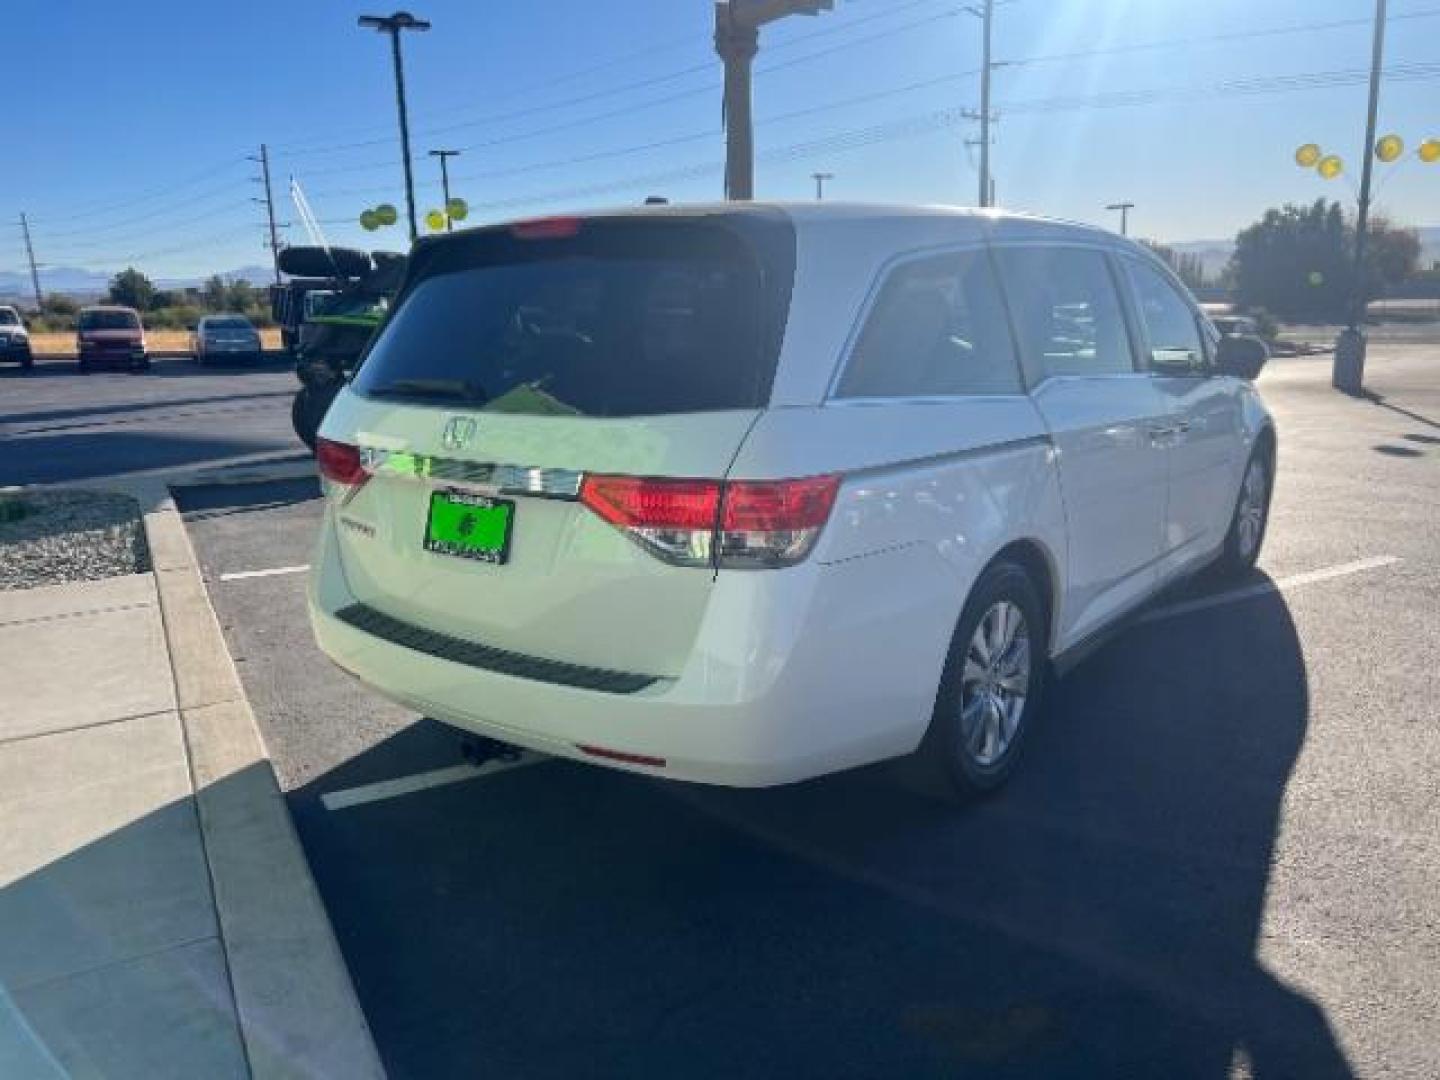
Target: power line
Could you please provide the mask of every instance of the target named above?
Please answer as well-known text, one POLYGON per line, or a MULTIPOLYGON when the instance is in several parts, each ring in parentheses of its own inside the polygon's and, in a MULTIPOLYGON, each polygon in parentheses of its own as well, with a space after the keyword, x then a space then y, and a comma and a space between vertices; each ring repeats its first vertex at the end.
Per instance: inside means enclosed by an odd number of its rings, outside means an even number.
MULTIPOLYGON (((85 208, 83 204, 78 211, 65 210, 63 220, 67 223, 103 215, 157 198, 174 194, 245 162, 244 157, 228 159, 188 178, 117 201, 85 208)), ((39 221, 44 222, 50 219, 42 215, 39 221)))
MULTIPOLYGON (((522 109, 489 114, 465 121, 417 130, 417 135, 436 135, 509 121, 573 106, 677 80, 691 75, 714 71, 714 61, 707 62, 549 103, 536 104, 522 109)), ((757 70, 757 76, 800 64, 953 16, 957 12, 951 9, 818 51, 757 70)), ((835 27, 812 31, 775 47, 798 45, 825 34, 846 30, 881 17, 888 17, 934 0, 911 0, 907 4, 835 27)), ((285 150, 288 157, 296 157, 390 144, 389 138, 378 138, 285 150)), ((710 92, 717 88, 717 83, 696 90, 681 92, 678 97, 710 92)), ((290 143, 289 148, 304 144, 290 143)))
MULTIPOLYGON (((1142 105, 1178 97, 1205 102, 1216 97, 1241 97, 1352 85, 1369 77, 1365 69, 1347 69, 1338 71, 1307 73, 1127 93, 1121 102, 1115 94, 1019 101, 999 106, 1006 112, 1036 112, 1112 108, 1121 105, 1142 105)), ((967 109, 955 107, 924 113, 772 149, 756 156, 767 163, 783 163, 824 152, 837 153, 953 127, 972 119, 967 109)), ((668 169, 620 179, 474 204, 473 209, 498 210, 574 199, 719 174, 724 164, 718 161, 668 169)), ((1412 81, 1440 79, 1440 63, 1399 65, 1386 70, 1385 78, 1390 81, 1412 81)), ((326 219, 328 223, 349 224, 350 219, 326 219)))

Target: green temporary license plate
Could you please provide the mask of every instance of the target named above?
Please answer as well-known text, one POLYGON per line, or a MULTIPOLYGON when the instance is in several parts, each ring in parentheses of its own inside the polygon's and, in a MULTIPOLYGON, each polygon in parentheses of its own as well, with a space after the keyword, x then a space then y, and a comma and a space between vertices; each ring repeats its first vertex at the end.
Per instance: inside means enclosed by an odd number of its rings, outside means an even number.
POLYGON ((508 558, 514 510, 514 502, 456 490, 444 490, 431 493, 424 543, 425 550, 496 564, 504 564, 508 558))

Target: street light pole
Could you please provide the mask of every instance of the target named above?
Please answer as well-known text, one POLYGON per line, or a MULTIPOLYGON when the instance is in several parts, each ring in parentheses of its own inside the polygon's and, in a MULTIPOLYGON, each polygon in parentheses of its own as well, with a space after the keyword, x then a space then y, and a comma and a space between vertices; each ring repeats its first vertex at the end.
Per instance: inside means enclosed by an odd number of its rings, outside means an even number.
POLYGON ((402 148, 409 230, 412 243, 419 237, 415 206, 413 176, 400 35, 403 30, 428 31, 432 25, 403 10, 388 16, 360 16, 357 24, 390 35, 402 148))
POLYGON ((1347 393, 1358 394, 1362 391, 1366 351, 1365 337, 1362 329, 1367 308, 1365 261, 1380 86, 1382 73, 1387 0, 1376 0, 1366 131, 1356 225, 1354 278, 1348 326, 1337 341, 1332 370, 1332 386, 1347 393))
POLYGON ((461 151, 450 149, 439 150, 433 149, 428 151, 429 155, 439 159, 442 179, 442 189, 444 201, 446 225, 446 231, 453 231, 453 223, 450 216, 450 191, 448 179, 448 158, 460 155, 461 151))
POLYGON ((815 195, 816 201, 823 201, 824 193, 824 183, 829 180, 834 178, 834 174, 826 172, 816 172, 811 174, 815 182, 815 195))
POLYGON ((981 90, 980 119, 980 157, 979 204, 982 208, 990 206, 993 201, 990 160, 991 139, 990 130, 991 116, 992 32, 994 0, 985 0, 983 11, 981 90))
POLYGON ((1119 202, 1121 203, 1107 204, 1106 209, 1110 211, 1120 211, 1121 215, 1121 236, 1128 236, 1128 211, 1136 205, 1132 202, 1119 202))

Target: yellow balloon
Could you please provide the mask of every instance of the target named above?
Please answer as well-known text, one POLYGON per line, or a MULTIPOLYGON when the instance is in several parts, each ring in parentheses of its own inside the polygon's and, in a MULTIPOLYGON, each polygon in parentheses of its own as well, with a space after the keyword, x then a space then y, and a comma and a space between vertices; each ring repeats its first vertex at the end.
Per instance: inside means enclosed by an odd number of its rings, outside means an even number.
POLYGON ((426 214, 425 219, 427 227, 433 231, 440 231, 444 229, 446 224, 446 218, 445 214, 438 210, 431 210, 426 214))
POLYGON ((359 220, 362 228, 368 231, 374 231, 380 226, 380 222, 377 217, 375 211, 367 209, 360 214, 359 220))
POLYGON ((1343 173, 1343 161, 1339 156, 1331 154, 1320 159, 1316 167, 1317 171, 1322 178, 1328 180, 1334 179, 1343 173))
POLYGON ((1424 163, 1434 163, 1440 160, 1440 138, 1431 138, 1423 142, 1418 149, 1418 156, 1424 163))
POLYGON ((1308 143, 1301 146, 1295 151, 1294 158, 1297 164, 1303 168, 1311 168, 1315 166, 1322 156, 1322 149, 1316 143, 1308 143))
POLYGON ((1398 159, 1404 151, 1404 142, 1398 135, 1390 134, 1380 138, 1375 145, 1375 155, 1382 162, 1389 163, 1398 159))

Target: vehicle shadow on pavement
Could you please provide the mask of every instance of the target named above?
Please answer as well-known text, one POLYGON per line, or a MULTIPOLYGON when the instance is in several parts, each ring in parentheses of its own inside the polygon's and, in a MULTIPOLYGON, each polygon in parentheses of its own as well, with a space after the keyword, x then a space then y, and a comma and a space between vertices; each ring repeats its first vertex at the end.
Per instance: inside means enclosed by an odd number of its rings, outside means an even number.
POLYGON ((0 463, 0 486, 15 484, 41 484, 59 481, 96 479, 124 472, 195 465, 273 449, 273 440, 241 437, 204 437, 153 431, 104 430, 82 434, 57 434, 29 436, 12 444, 10 457, 0 463))
POLYGON ((1148 624, 1123 635, 1059 683, 1015 782, 997 798, 967 808, 920 796, 896 783, 891 765, 770 791, 730 791, 656 782, 559 762, 330 813, 318 795, 374 779, 415 740, 433 740, 436 724, 421 723, 292 793, 292 809, 391 1076, 666 1076, 1345 1077, 1351 1072, 1318 1005, 1268 972, 1255 956, 1283 793, 1306 732, 1309 702, 1305 665, 1289 611, 1278 593, 1148 624))

